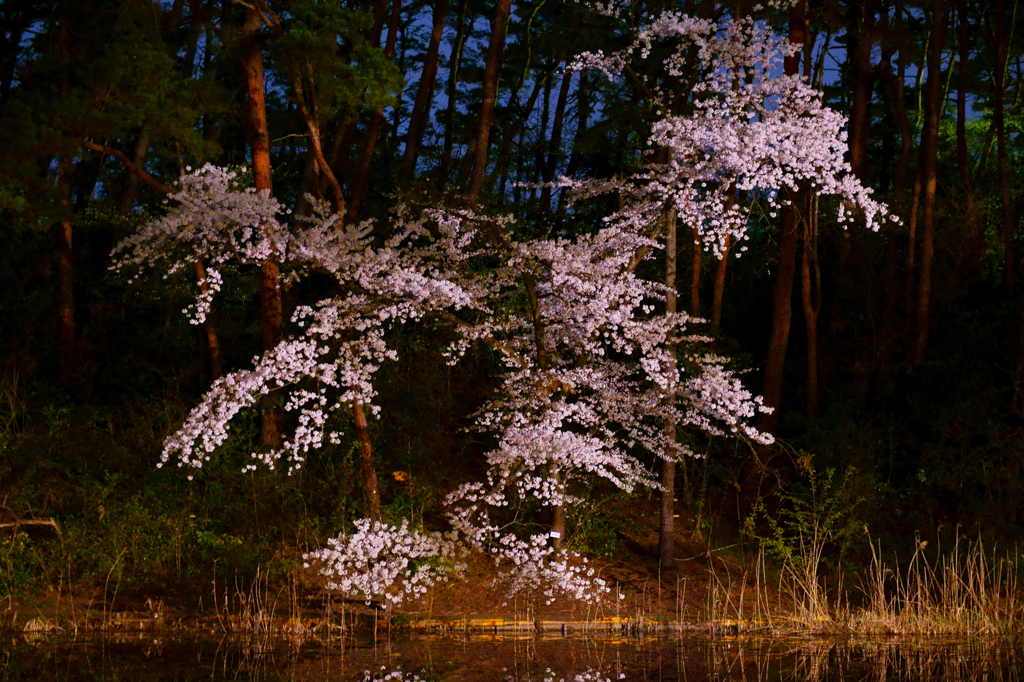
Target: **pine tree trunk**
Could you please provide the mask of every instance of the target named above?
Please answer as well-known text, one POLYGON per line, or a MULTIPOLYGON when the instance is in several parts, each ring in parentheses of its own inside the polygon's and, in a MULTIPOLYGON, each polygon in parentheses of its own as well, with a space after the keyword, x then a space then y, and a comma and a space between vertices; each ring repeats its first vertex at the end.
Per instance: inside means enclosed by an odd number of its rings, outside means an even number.
POLYGON ((550 69, 541 76, 534 79, 534 85, 526 103, 521 110, 514 115, 511 125, 503 131, 501 147, 496 162, 495 174, 501 178, 499 186, 499 198, 504 197, 511 158, 511 151, 516 139, 520 134, 525 124, 529 119, 536 105, 544 85, 551 74, 550 69))
POLYGON ((459 5, 456 22, 456 32, 448 64, 447 99, 442 156, 440 167, 440 178, 443 183, 447 183, 449 170, 451 164, 454 141, 454 131, 459 75, 463 50, 465 44, 466 22, 466 12, 469 0, 459 0, 459 5))
POLYGON ((851 19, 850 45, 848 49, 853 90, 853 94, 849 121, 849 135, 848 142, 851 171, 857 178, 862 180, 867 153, 870 121, 869 109, 874 79, 870 67, 871 52, 875 42, 874 31, 874 13, 873 0, 850 3, 851 19))
MULTIPOLYGON (((381 128, 384 122, 383 106, 377 106, 370 122, 362 150, 358 172, 351 191, 350 200, 345 217, 345 223, 355 222, 358 218, 359 212, 369 184, 374 153, 381 128)), ((401 0, 392 0, 392 9, 384 52, 384 58, 389 61, 393 59, 396 40, 400 22, 401 0)))
POLYGON ((913 367, 923 362, 927 348, 930 321, 931 281, 934 250, 935 210, 937 183, 938 134, 940 114, 942 107, 942 51, 944 43, 948 7, 945 0, 935 0, 932 12, 931 41, 928 56, 928 77, 926 85, 924 116, 921 147, 921 184, 922 190, 921 255, 914 322, 914 337, 911 360, 913 367))
POLYGON ((965 195, 965 211, 966 215, 965 228, 966 257, 959 259, 955 281, 962 281, 965 270, 971 279, 978 282, 981 277, 982 243, 976 198, 971 171, 971 164, 967 146, 966 131, 966 106, 970 49, 969 19, 965 0, 957 0, 956 6, 959 23, 958 41, 959 55, 957 69, 958 74, 957 87, 957 162, 960 181, 965 195))
POLYGON ((551 137, 549 141, 547 157, 544 164, 543 181, 544 185, 541 189, 540 200, 540 207, 542 219, 548 219, 551 215, 551 198, 552 190, 549 185, 553 180, 561 154, 564 115, 566 108, 571 81, 571 72, 565 72, 562 77, 553 119, 551 137))
POLYGON ((439 60, 439 49, 449 9, 449 0, 438 0, 433 12, 433 26, 417 91, 415 102, 410 116, 409 127, 402 163, 400 178, 402 185, 413 177, 419 147, 426 129, 429 119, 439 60))
MULTIPOLYGON (((580 73, 577 88, 576 98, 577 102, 577 125, 574 137, 572 149, 566 170, 566 176, 573 179, 579 167, 582 155, 582 141, 587 132, 590 114, 589 87, 589 74, 587 69, 582 69, 580 73)), ((558 211, 562 210, 565 204, 566 193, 562 192, 559 197, 559 204, 558 211)))
POLYGON ((809 193, 803 193, 804 212, 803 225, 803 244, 801 264, 801 301, 805 320, 807 355, 807 365, 805 417, 809 423, 817 420, 819 409, 818 356, 817 322, 818 316, 812 271, 816 269, 816 219, 813 196, 809 193))
POLYGON ((73 161, 69 155, 61 154, 58 160, 58 201, 68 216, 54 225, 54 232, 57 238, 58 250, 58 374, 60 385, 66 388, 73 384, 77 366, 76 329, 74 310, 73 278, 74 274, 73 237, 73 225, 70 218, 72 210, 72 189, 73 161))
POLYGON ((1012 23, 1011 17, 1007 10, 1005 0, 996 0, 994 21, 995 37, 995 63, 993 83, 993 120, 996 130, 998 180, 1001 204, 1001 234, 1004 256, 1004 285, 1008 293, 1012 295, 1015 289, 1015 262, 1013 242, 1016 230, 1013 214, 1008 167, 1008 156, 1004 109, 1006 64, 1009 50, 1009 37, 1006 25, 1012 23))
MULTIPOLYGON (((126 169, 118 202, 118 210, 120 215, 125 217, 130 216, 134 208, 139 184, 139 177, 129 169, 126 169)), ((149 139, 144 130, 140 135, 135 148, 132 161, 136 166, 141 168, 149 148, 149 139)))
POLYGON ((487 167, 489 134, 491 128, 505 41, 506 29, 510 11, 511 0, 497 0, 491 18, 491 33, 486 57, 482 93, 482 103, 474 155, 474 163, 468 193, 469 203, 476 203, 482 189, 487 167))
MULTIPOLYGON (((263 40, 261 36, 262 19, 254 7, 246 10, 246 18, 243 30, 249 41, 242 53, 241 60, 246 83, 249 143, 252 151, 252 167, 256 191, 272 192, 270 151, 265 98, 265 78, 263 62, 263 40)), ((261 301, 262 345, 264 352, 272 351, 282 339, 282 310, 279 265, 274 257, 261 264, 259 286, 261 301)), ((283 416, 281 407, 277 402, 278 396, 272 392, 262 400, 261 433, 261 444, 273 448, 280 447, 283 416)))
MULTIPOLYGON (((783 375, 792 315, 792 302, 798 240, 798 220, 796 208, 797 196, 789 195, 790 202, 783 205, 781 211, 780 252, 778 269, 773 294, 772 319, 764 375, 763 400, 765 405, 773 408, 772 412, 759 414, 757 420, 759 430, 773 434, 777 433, 781 404, 783 375)), ((806 17, 793 14, 791 18, 789 28, 789 39, 792 44, 803 46, 807 32, 806 17)), ((800 53, 785 58, 784 71, 788 76, 799 73, 800 53)))

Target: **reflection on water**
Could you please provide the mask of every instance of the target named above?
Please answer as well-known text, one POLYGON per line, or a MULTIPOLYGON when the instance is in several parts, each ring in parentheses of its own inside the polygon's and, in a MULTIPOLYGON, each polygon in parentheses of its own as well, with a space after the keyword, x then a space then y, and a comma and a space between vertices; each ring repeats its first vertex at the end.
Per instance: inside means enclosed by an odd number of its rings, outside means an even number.
POLYGON ((329 644, 279 640, 247 641, 150 637, 107 639, 69 639, 8 637, 0 643, 0 680, 215 680, 257 680, 269 682, 311 680, 366 682, 454 681, 515 682, 610 682, 618 680, 683 681, 721 680, 758 681, 893 680, 1018 680, 1017 664, 1023 650, 1016 645, 988 641, 932 642, 784 640, 780 639, 494 638, 413 637, 374 642, 337 641, 329 644))

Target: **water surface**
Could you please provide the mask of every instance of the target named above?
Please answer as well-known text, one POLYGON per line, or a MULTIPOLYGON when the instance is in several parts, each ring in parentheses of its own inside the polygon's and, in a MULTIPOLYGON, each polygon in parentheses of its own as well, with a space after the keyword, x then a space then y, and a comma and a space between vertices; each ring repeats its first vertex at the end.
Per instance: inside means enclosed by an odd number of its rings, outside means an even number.
POLYGON ((580 638, 411 636, 387 640, 314 642, 283 639, 194 639, 143 634, 132 637, 41 637, 7 636, 0 644, 0 681, 17 680, 183 680, 340 681, 395 680, 511 682, 581 682, 625 680, 666 681, 739 680, 744 682, 826 680, 1018 680, 1017 661, 1024 661, 1024 652, 1018 644, 990 641, 905 641, 891 640, 851 641, 762 638, 654 638, 596 637, 580 638))

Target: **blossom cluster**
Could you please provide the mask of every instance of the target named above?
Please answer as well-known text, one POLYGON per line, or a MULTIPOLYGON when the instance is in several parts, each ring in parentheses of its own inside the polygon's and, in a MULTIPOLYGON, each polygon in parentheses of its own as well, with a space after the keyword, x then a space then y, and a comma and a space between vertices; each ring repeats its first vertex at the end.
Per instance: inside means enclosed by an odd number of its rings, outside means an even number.
POLYGON ((386 666, 382 666, 379 672, 372 672, 369 670, 365 670, 362 682, 425 682, 424 678, 414 673, 404 673, 400 670, 393 670, 389 671, 386 666))
POLYGON ((368 519, 355 521, 354 533, 328 540, 328 546, 311 552, 304 557, 306 568, 313 567, 327 579, 327 588, 355 598, 365 599, 368 604, 375 600, 398 605, 407 597, 417 598, 425 593, 428 588, 451 573, 459 573, 463 567, 450 559, 458 554, 458 546, 454 534, 430 533, 411 529, 407 520, 403 520, 400 526, 390 525, 368 519))
MULTIPOLYGON (((611 78, 618 77, 634 59, 648 60, 656 46, 673 46, 661 65, 665 75, 682 79, 696 69, 701 76, 692 89, 692 112, 685 115, 669 114, 671 95, 653 86, 661 115, 653 124, 649 145, 669 150, 669 162, 653 165, 631 179, 627 205, 610 220, 628 226, 651 225, 666 204, 673 206, 683 224, 697 231, 706 247, 720 257, 731 240, 746 240, 752 202, 764 201, 772 218, 794 190, 805 186, 817 195, 838 197, 838 223, 847 224, 856 212, 862 214, 868 228, 877 230, 885 220, 898 221, 853 174, 844 157, 847 148, 846 117, 822 104, 822 94, 799 77, 782 74, 782 60, 801 48, 774 34, 768 25, 748 17, 717 22, 669 10, 640 28, 627 48, 608 54, 600 51, 579 56, 573 67, 598 69, 611 78), (744 196, 749 197, 746 207, 738 199, 744 196)), ((601 182, 596 190, 563 178, 560 184, 584 196, 611 189, 601 182)))
POLYGON ((202 282, 195 302, 184 310, 194 324, 202 323, 209 312, 213 296, 223 287, 218 267, 226 263, 261 263, 273 257, 286 256, 290 232, 278 218, 285 213, 283 207, 267 192, 243 186, 237 172, 208 164, 178 179, 178 191, 170 194, 164 203, 174 202, 172 208, 162 217, 150 222, 115 246, 112 270, 130 273, 133 280, 149 267, 163 267, 165 278, 190 265, 205 262, 211 266, 206 269, 206 282, 202 282))

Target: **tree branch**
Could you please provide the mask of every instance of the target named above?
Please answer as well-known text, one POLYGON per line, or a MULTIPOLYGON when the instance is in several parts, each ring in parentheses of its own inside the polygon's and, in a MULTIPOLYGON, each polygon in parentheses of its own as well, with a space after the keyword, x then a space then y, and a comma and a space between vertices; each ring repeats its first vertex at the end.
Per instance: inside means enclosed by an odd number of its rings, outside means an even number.
POLYGON ((163 184, 136 164, 123 153, 116 149, 84 139, 78 141, 82 146, 90 150, 100 153, 110 155, 120 161, 130 172, 138 177, 154 189, 163 194, 170 194, 173 190, 168 186, 163 184))

